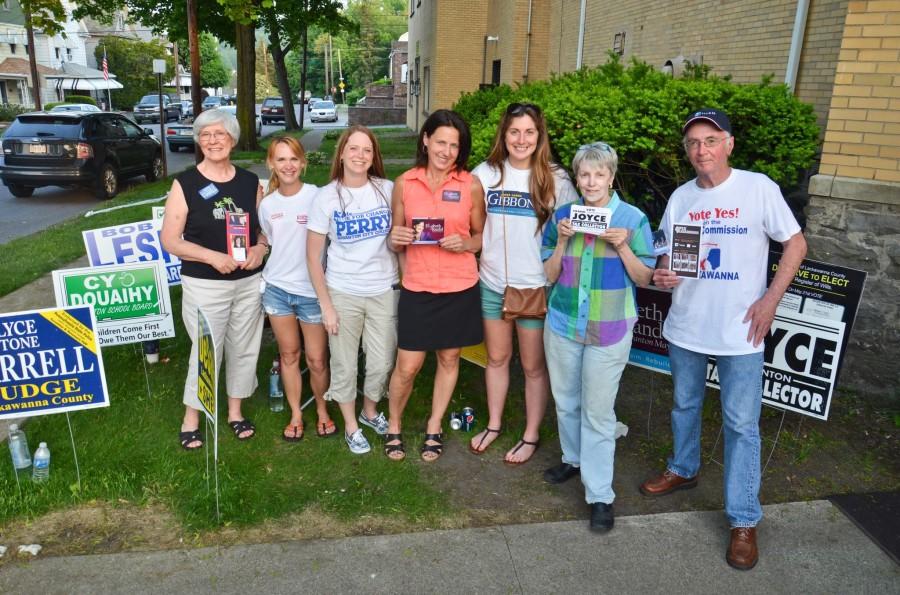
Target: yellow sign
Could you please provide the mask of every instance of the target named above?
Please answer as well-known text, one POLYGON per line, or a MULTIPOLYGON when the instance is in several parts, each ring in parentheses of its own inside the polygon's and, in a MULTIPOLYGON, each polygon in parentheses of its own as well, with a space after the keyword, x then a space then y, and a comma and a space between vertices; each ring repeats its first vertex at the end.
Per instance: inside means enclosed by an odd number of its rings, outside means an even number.
POLYGON ((91 352, 96 354, 94 336, 94 332, 64 310, 54 310, 50 311, 43 311, 39 313, 51 323, 87 349, 91 352))
POLYGON ((463 347, 461 351, 461 358, 485 369, 487 365, 487 356, 485 344, 480 342, 480 344, 472 346, 463 347))
POLYGON ((339 83, 339 87, 342 91, 345 87, 345 84, 342 82, 339 83))
POLYGON ((216 366, 215 344, 206 318, 202 311, 198 309, 198 358, 197 362, 198 370, 198 378, 197 395, 209 419, 215 423, 216 416, 217 390, 217 381, 218 377, 216 366))

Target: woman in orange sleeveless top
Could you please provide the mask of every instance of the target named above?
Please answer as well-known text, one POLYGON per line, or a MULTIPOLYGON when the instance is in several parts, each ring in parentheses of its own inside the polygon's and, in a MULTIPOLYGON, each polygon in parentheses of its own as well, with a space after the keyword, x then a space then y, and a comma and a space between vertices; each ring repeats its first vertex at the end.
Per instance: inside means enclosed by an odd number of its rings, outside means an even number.
POLYGON ((431 414, 428 419, 421 455, 424 461, 433 462, 441 456, 443 448, 441 425, 457 380, 461 347, 479 344, 483 338, 480 295, 475 254, 480 248, 485 216, 483 192, 480 182, 466 170, 471 144, 468 126, 457 113, 447 110, 437 110, 425 121, 419 135, 415 167, 397 178, 392 195, 393 225, 390 240, 391 248, 401 254, 402 286, 398 310, 398 354, 389 389, 389 427, 385 439, 385 454, 393 460, 402 460, 405 456, 401 433, 402 414, 410 395, 416 375, 423 365, 427 351, 436 351, 438 365, 435 374, 431 414))

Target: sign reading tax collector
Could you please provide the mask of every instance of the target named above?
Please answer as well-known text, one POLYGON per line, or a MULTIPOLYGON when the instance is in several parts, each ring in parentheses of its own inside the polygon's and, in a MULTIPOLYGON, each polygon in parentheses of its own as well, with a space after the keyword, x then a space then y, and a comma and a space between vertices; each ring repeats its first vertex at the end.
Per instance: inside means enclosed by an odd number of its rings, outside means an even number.
POLYGON ((0 418, 10 418, 48 414, 109 406, 101 351, 94 334, 95 320, 92 307, 75 307, 64 309, 50 309, 11 313, 0 315, 0 418))
POLYGON ((109 346, 175 337, 174 325, 165 270, 161 262, 155 262, 62 270, 53 272, 54 287, 58 307, 85 305, 93 306, 98 324, 97 334, 101 346, 109 346))

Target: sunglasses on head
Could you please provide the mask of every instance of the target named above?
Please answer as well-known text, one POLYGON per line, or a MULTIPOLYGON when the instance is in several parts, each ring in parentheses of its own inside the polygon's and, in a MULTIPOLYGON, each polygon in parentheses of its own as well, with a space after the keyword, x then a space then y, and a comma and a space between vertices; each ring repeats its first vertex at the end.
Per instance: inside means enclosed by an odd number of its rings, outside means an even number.
POLYGON ((529 111, 533 112, 537 114, 541 114, 541 110, 537 105, 530 103, 521 103, 518 102, 509 104, 506 110, 506 114, 512 116, 518 116, 529 113, 529 111))
POLYGON ((597 141, 592 143, 581 145, 578 150, 589 150, 591 149, 603 152, 611 152, 612 150, 611 146, 601 141, 597 141))

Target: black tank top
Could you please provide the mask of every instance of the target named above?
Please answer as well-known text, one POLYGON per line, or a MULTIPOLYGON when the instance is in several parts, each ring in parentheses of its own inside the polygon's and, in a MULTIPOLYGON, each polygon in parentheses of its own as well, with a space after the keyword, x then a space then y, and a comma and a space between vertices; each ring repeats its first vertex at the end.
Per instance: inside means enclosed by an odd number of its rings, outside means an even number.
MULTIPOLYGON (((234 178, 226 182, 213 182, 202 175, 198 170, 193 168, 180 173, 176 177, 183 191, 188 208, 188 213, 183 234, 184 239, 209 249, 227 254, 226 216, 228 212, 245 212, 250 214, 250 246, 255 245, 259 223, 256 207, 257 188, 259 184, 257 175, 236 166, 234 178)), ((220 274, 214 267, 202 262, 182 260, 182 275, 198 278, 216 280, 235 280, 248 277, 258 273, 260 269, 252 270, 237 269, 228 275, 220 274)))

